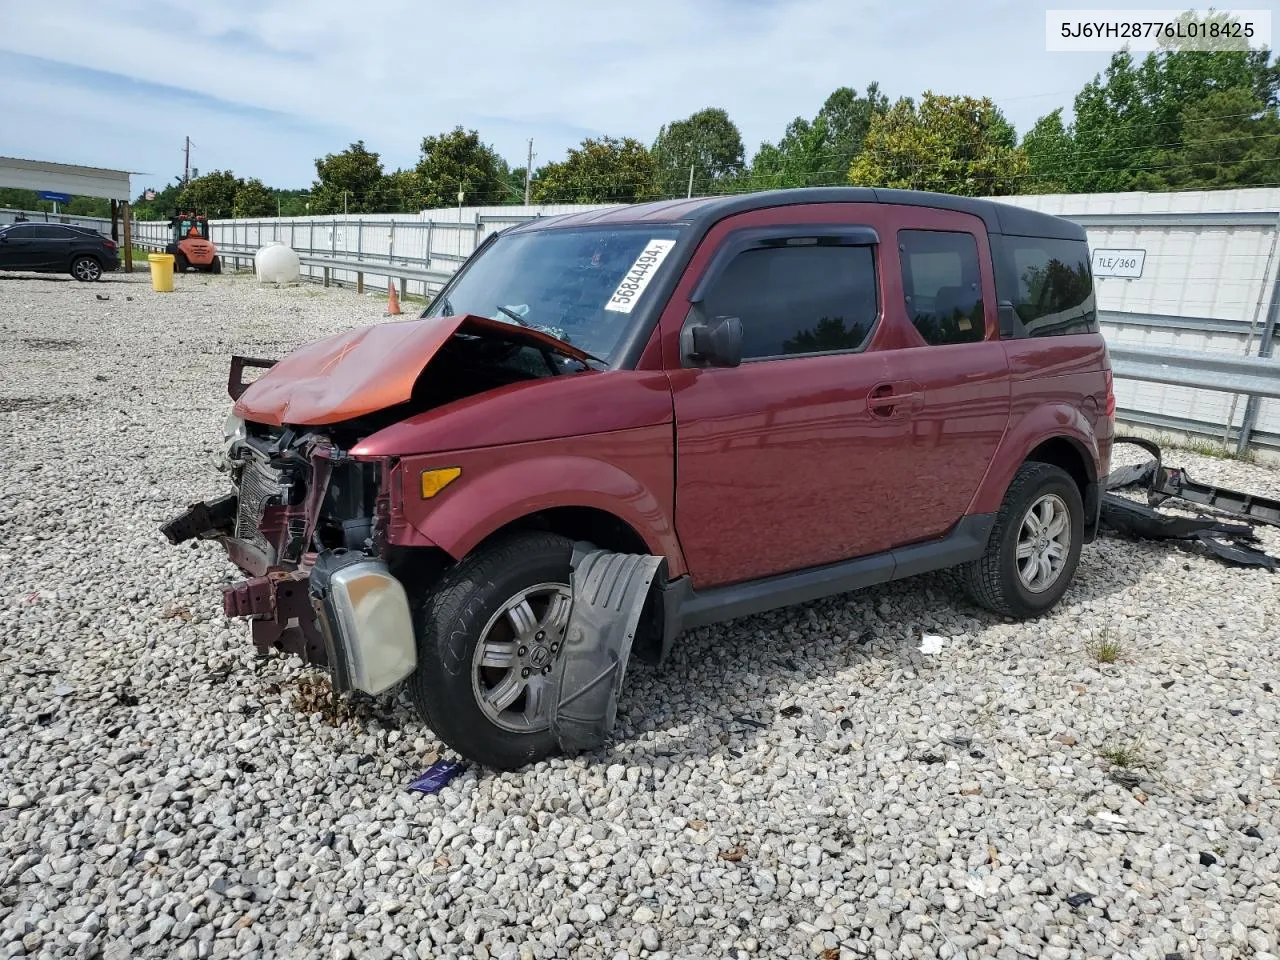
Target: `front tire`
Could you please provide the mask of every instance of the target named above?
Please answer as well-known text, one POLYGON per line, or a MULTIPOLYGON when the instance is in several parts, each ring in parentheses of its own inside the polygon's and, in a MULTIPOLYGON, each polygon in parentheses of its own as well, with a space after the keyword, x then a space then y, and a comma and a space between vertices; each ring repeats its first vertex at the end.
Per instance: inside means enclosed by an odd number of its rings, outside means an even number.
POLYGON ((96 258, 88 256, 75 257, 71 265, 71 274, 77 280, 83 282, 94 282, 100 280, 102 275, 102 266, 96 258))
POLYGON ((497 769, 514 770, 549 756, 557 747, 549 725, 554 707, 548 690, 552 666, 563 651, 563 634, 571 608, 570 577, 571 541, 555 534, 532 532, 513 535, 481 549, 447 571, 415 612, 418 665, 409 682, 409 694, 421 718, 444 742, 465 757, 497 769))
POLYGON ((1037 617, 1053 607, 1068 589, 1076 571, 1084 535, 1084 510, 1080 491, 1071 476, 1055 465, 1030 461, 1019 468, 1005 496, 983 556, 962 569, 968 593, 976 603, 994 612, 1022 619, 1037 617))
POLYGON ((179 252, 180 253, 175 254, 174 265, 175 273, 185 273, 189 267, 189 263, 185 255, 179 252))
POLYGON ((222 264, 219 256, 215 256, 212 261, 210 267, 210 272, 213 274, 221 274, 222 270, 222 264))

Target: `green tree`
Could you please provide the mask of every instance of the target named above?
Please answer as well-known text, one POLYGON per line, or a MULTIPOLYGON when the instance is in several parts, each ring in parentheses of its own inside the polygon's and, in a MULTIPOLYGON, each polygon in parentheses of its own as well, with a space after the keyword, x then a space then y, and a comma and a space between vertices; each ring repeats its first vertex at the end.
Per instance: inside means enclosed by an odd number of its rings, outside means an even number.
POLYGON ((1280 182, 1280 120, 1274 110, 1267 110, 1250 89, 1242 87, 1230 90, 1217 91, 1187 105, 1180 116, 1183 131, 1182 142, 1176 150, 1165 152, 1159 165, 1163 183, 1169 189, 1189 190, 1274 184, 1280 182))
POLYGON ((173 181, 158 191, 152 200, 146 200, 145 189, 132 204, 132 211, 137 220, 146 221, 169 220, 174 214, 182 189, 181 177, 175 176, 173 181))
POLYGON ((658 169, 660 187, 665 196, 681 196, 687 193, 691 169, 695 192, 714 192, 717 186, 742 169, 744 161, 744 148, 740 132, 724 110, 719 108, 706 108, 682 120, 675 121, 661 127, 651 152, 658 169))
POLYGON ((1027 158, 1029 175, 1024 183, 1022 193, 1055 193, 1070 192, 1075 166, 1075 143, 1062 118, 1062 109, 1060 108, 1038 120, 1032 130, 1024 136, 1021 146, 1027 158))
POLYGON ((887 99, 874 81, 867 85, 865 94, 859 96, 852 88, 842 87, 832 92, 812 120, 797 116, 787 127, 782 138, 777 144, 763 143, 753 159, 748 182, 753 189, 783 188, 841 184, 845 182, 850 165, 862 149, 868 131, 874 118, 882 115, 890 108, 887 99))
MULTIPOLYGON (((1280 69, 1267 50, 1221 50, 1208 52, 1165 45, 1165 49, 1147 54, 1139 64, 1127 51, 1113 55, 1105 71, 1086 84, 1074 100, 1074 123, 1063 131, 1071 141, 1065 159, 1030 144, 1028 150, 1037 179, 1050 175, 1069 190, 1083 192, 1179 189, 1192 182, 1223 187, 1254 181, 1262 157, 1277 153, 1254 154, 1252 162, 1241 167, 1227 162, 1210 181, 1196 171, 1209 168, 1206 160, 1197 160, 1211 140, 1262 145, 1275 118, 1280 84, 1280 69), (1230 115, 1205 111, 1208 103, 1231 109, 1230 115), (1236 175, 1246 180, 1224 179, 1236 175)), ((1224 14, 1213 14, 1198 22, 1226 19, 1224 14)))
POLYGON ((234 216, 243 218, 272 217, 277 215, 276 197, 258 178, 240 181, 234 196, 234 216))
POLYGON ((851 184, 928 190, 974 196, 1014 194, 1027 171, 1026 155, 1015 145, 1015 131, 989 98, 938 95, 926 91, 918 108, 908 99, 899 100, 886 114, 873 118, 862 152, 849 168, 848 180, 851 184))
MULTIPOLYGON (((185 209, 204 214, 210 218, 225 218, 234 216, 235 199, 240 182, 231 171, 215 171, 190 180, 178 195, 178 205, 185 209)), ((164 218, 168 219, 172 214, 171 210, 164 218)))
POLYGON ((310 198, 310 191, 303 189, 285 189, 275 188, 271 191, 279 205, 280 214, 285 217, 296 217, 305 215, 309 212, 308 205, 310 198))
POLYGON ((423 192, 419 177, 414 169, 397 169, 384 177, 380 188, 384 210, 390 212, 417 212, 427 205, 423 199, 423 192))
POLYGON ((539 202, 590 203, 623 203, 654 199, 660 196, 659 171, 653 156, 645 146, 635 139, 604 137, 600 139, 586 138, 579 147, 570 149, 566 160, 548 164, 539 170, 533 184, 533 196, 539 202))
POLYGON ((503 203, 510 194, 506 184, 507 166, 491 147, 482 142, 478 132, 457 126, 453 131, 423 138, 420 159, 415 169, 423 204, 428 207, 443 207, 456 205, 459 190, 473 203, 503 203))
POLYGON ((311 214, 340 213, 344 211, 358 213, 383 212, 386 201, 383 169, 379 154, 366 150, 365 143, 361 140, 351 144, 346 150, 316 160, 317 179, 311 189, 311 214))

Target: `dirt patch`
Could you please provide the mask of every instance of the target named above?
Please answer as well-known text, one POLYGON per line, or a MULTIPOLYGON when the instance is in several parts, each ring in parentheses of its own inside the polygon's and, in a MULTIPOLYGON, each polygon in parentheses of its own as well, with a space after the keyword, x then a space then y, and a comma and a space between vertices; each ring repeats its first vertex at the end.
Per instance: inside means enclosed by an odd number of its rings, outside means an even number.
POLYGON ((35 411, 66 411, 78 409, 84 406, 84 402, 78 398, 71 397, 55 398, 25 397, 0 397, 0 413, 9 413, 35 411))
POLYGON ((77 340, 34 337, 20 339, 22 344, 32 349, 50 351, 67 351, 76 349, 82 345, 82 341, 77 340))

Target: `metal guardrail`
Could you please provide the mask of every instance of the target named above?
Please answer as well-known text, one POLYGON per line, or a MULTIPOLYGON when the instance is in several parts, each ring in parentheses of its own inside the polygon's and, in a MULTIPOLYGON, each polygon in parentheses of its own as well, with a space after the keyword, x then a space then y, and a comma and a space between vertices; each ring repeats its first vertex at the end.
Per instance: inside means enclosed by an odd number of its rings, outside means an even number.
POLYGON ((1121 345, 1108 345, 1114 375, 1119 378, 1280 399, 1280 360, 1267 357, 1220 355, 1170 349, 1150 350, 1121 345))

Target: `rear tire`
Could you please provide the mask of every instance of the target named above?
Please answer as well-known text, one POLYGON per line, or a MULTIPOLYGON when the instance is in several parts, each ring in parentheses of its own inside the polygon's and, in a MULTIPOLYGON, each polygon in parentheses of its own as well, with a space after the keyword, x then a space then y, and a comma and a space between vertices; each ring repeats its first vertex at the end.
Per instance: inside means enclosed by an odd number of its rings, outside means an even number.
POLYGON ((215 256, 212 261, 209 269, 212 274, 221 274, 222 268, 220 257, 215 256))
POLYGON ((561 536, 539 532, 516 534, 480 549, 444 573, 432 591, 415 609, 418 665, 407 686, 420 717, 447 744, 465 757, 495 769, 514 770, 549 756, 557 746, 549 724, 553 707, 544 693, 554 659, 563 653, 560 631, 567 625, 572 542, 561 536), (503 686, 521 691, 507 703, 501 693, 503 686), (516 630, 521 612, 529 626, 527 631, 516 630), (479 698, 488 696, 499 702, 482 705, 479 698), (516 616, 506 612, 515 601, 516 616))
POLYGON ((72 260, 70 272, 75 279, 82 282, 92 282, 100 280, 102 275, 102 266, 96 258, 89 256, 79 256, 72 260))
POLYGON ((1069 587, 1077 569, 1084 532, 1084 509, 1080 492, 1071 476, 1055 465, 1028 461, 1019 468, 1006 494, 982 557, 962 568, 967 591, 976 603, 994 612, 1024 620, 1044 614, 1058 602, 1069 587))

